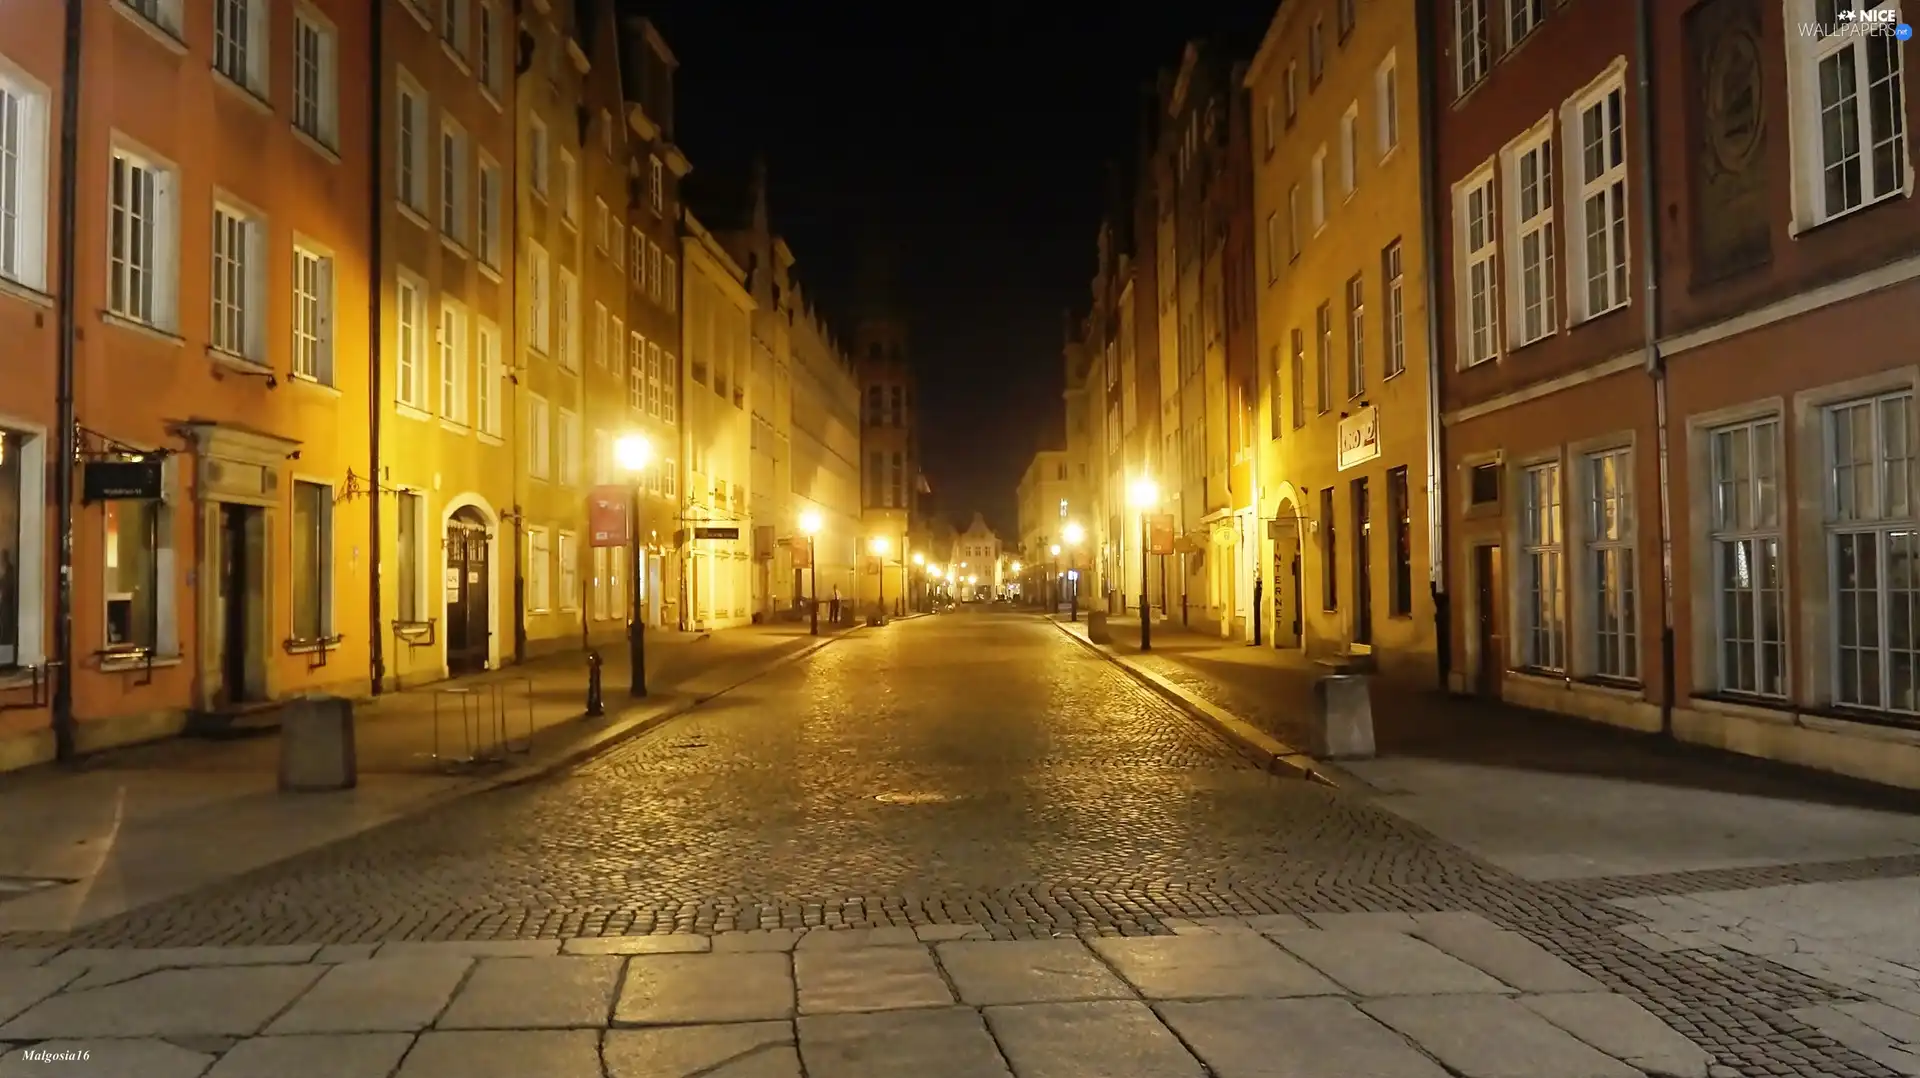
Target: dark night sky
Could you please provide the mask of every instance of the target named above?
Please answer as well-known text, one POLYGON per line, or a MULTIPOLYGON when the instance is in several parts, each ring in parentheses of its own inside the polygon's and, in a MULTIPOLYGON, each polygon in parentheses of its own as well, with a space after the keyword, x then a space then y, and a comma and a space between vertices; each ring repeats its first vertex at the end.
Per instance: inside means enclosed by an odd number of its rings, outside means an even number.
POLYGON ((1185 39, 1223 32, 1250 54, 1275 7, 1271 0, 1139 4, 1096 19, 1077 4, 1037 17, 1011 5, 927 10, 862 3, 744 5, 716 0, 642 1, 680 60, 676 94, 678 137, 697 169, 731 168, 761 152, 769 161, 774 225, 794 249, 800 281, 837 325, 848 327, 874 232, 890 237, 896 300, 909 319, 926 470, 942 510, 960 526, 977 509, 1007 535, 1014 525, 1016 484, 1034 449, 1060 427, 1062 310, 1085 311, 1107 160, 1131 161, 1139 88, 1160 67, 1177 65, 1185 39))

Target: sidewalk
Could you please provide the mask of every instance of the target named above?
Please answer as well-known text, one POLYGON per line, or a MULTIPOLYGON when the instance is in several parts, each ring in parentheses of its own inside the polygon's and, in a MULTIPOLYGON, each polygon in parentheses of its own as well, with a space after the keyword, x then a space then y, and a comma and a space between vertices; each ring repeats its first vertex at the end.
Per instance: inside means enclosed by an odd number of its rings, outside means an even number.
POLYGON ((146 1078, 524 1078, 750 1078, 998 1078, 1046 1076, 1189 1078, 1262 1074, 1444 1078, 1447 1073, 1545 1078, 1709 1078, 1710 1054, 1649 1011, 1527 940, 1471 913, 1271 915, 1181 923, 1170 936, 996 940, 978 925, 567 940, 70 952, 0 973, 0 1041, 20 1044, 0 1059, 0 1078, 46 1073, 46 1063, 72 1060, 74 1074, 138 1074, 146 1078))
MULTIPOLYGON (((100 754, 75 773, 46 767, 0 776, 0 896, 21 895, 0 903, 0 932, 65 932, 156 900, 189 891, 339 840, 465 795, 547 773, 651 728, 714 696, 856 630, 852 625, 813 638, 805 624, 742 627, 711 634, 648 634, 649 698, 630 700, 624 646, 603 668, 604 718, 584 718, 586 667, 581 652, 393 694, 356 707, 356 742, 361 772, 358 788, 332 793, 284 794, 277 790, 279 737, 271 735, 235 741, 176 739, 100 754), (433 704, 460 696, 445 690, 486 690, 496 684, 507 695, 509 736, 525 743, 529 713, 534 731, 527 749, 494 763, 455 768, 433 758, 433 704)), ((457 714, 442 720, 446 737, 457 737, 457 714)))
MULTIPOLYGON (((1376 680, 1371 700, 1379 758, 1328 765, 1296 756, 1283 759, 1314 770, 1507 870, 1534 880, 1570 880, 1800 866, 1920 855, 1920 795, 1541 712, 1416 689, 1376 680)), ((1182 631, 1177 624, 1155 623, 1150 654, 1139 653, 1137 617, 1112 617, 1112 645, 1098 649, 1190 699, 1189 710, 1215 709, 1252 728, 1252 740, 1266 739, 1260 751, 1306 752, 1314 682, 1321 671, 1294 653, 1182 631)), ((1085 641, 1085 614, 1078 625, 1054 617, 1060 628, 1085 641)))

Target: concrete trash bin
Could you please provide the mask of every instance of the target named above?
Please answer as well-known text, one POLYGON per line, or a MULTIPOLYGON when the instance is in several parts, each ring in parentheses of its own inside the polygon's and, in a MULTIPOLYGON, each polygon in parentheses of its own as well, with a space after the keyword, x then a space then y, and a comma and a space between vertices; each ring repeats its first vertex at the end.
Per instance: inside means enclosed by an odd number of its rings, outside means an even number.
POLYGON ((1363 674, 1337 673, 1322 676, 1315 684, 1315 709, 1312 737, 1311 754, 1317 758, 1332 760, 1351 759, 1371 759, 1375 754, 1375 740, 1371 715, 1369 678, 1363 674))
POLYGON ((282 716, 279 788, 287 792, 314 792, 351 789, 357 785, 357 765, 352 702, 345 698, 314 694, 294 699, 285 705, 282 716))
POLYGON ((1112 643, 1112 639, 1107 611, 1096 610, 1087 612, 1087 626, 1088 638, 1090 642, 1104 645, 1112 643))

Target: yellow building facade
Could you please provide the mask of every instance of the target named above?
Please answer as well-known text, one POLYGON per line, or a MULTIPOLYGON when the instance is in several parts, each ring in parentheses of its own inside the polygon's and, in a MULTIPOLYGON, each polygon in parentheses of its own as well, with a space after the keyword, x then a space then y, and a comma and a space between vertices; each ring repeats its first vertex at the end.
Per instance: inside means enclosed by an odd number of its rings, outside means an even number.
POLYGON ((1274 647, 1302 649, 1311 656, 1366 656, 1386 674, 1428 675, 1435 644, 1429 557, 1430 412, 1414 6, 1411 0, 1356 5, 1318 0, 1282 5, 1244 79, 1253 110, 1254 223, 1258 233, 1259 470, 1274 647))
POLYGON ((708 631, 749 623, 752 611, 751 422, 748 399, 751 382, 752 315, 756 305, 746 286, 746 272, 692 213, 683 211, 683 346, 681 430, 684 491, 681 501, 682 629, 708 631))

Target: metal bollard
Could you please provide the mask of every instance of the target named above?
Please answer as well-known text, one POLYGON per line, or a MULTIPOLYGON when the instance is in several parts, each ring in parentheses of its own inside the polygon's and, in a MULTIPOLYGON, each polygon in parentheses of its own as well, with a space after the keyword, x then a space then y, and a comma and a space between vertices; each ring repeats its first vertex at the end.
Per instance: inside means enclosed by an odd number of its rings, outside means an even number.
POLYGON ((603 660, 596 648, 588 652, 588 683, 585 716, 590 717, 601 717, 605 714, 602 696, 602 670, 603 660))

